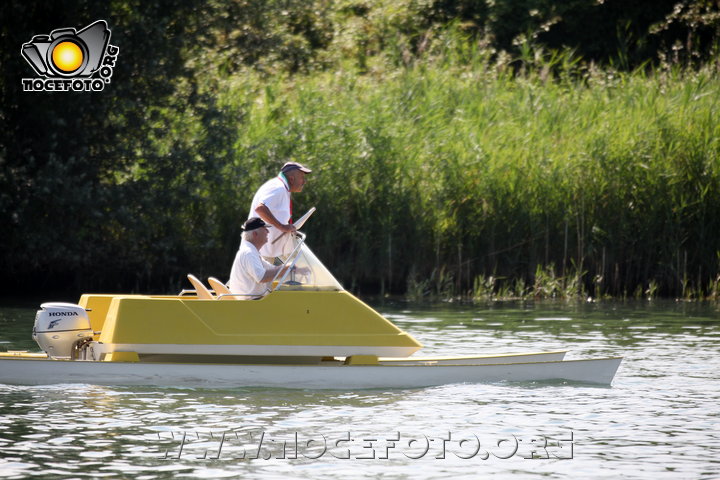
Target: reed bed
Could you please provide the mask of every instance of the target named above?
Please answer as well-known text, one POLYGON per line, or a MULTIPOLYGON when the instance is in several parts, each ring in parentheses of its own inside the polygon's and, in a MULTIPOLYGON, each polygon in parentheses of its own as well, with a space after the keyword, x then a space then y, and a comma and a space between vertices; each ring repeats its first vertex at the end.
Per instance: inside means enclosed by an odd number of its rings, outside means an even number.
MULTIPOLYGON (((697 70, 666 69, 625 73, 581 64, 570 53, 549 55, 536 52, 516 62, 477 53, 456 63, 448 53, 406 69, 370 71, 362 75, 350 69, 266 79, 249 75, 226 81, 220 101, 238 112, 234 162, 223 172, 231 184, 224 201, 244 207, 229 210, 223 221, 244 213, 255 188, 289 158, 305 163, 315 170, 305 192, 295 196, 296 212, 317 205, 319 211, 306 228, 310 244, 348 287, 357 291, 406 292, 412 296, 470 297, 515 296, 669 296, 696 298, 717 295, 720 254, 720 83, 715 66, 697 70)), ((226 237, 232 237, 238 227, 230 225, 226 237)))

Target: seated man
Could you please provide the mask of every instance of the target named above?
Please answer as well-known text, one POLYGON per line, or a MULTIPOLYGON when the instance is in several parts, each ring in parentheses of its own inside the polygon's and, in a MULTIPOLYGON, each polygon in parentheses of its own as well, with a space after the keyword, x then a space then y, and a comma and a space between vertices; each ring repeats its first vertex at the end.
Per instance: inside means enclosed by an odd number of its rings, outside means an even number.
POLYGON ((230 290, 234 293, 245 295, 236 297, 243 300, 258 298, 263 296, 271 290, 269 284, 284 266, 273 266, 260 256, 259 250, 268 241, 268 229, 264 221, 257 217, 252 217, 245 222, 242 227, 243 231, 241 243, 233 264, 228 285, 230 290))

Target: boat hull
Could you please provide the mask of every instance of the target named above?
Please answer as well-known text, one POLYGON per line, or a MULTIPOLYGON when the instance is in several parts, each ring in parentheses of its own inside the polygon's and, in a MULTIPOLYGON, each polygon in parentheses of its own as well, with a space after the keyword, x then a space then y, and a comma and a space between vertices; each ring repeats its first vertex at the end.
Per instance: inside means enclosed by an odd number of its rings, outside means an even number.
POLYGON ((444 364, 368 365, 345 365, 341 363, 321 365, 227 365, 76 361, 62 361, 11 357, 0 359, 0 383, 22 385, 66 384, 181 386, 216 388, 261 387, 313 389, 415 388, 457 383, 478 383, 548 381, 555 380, 610 385, 622 358, 559 361, 545 361, 522 363, 470 364, 444 364))

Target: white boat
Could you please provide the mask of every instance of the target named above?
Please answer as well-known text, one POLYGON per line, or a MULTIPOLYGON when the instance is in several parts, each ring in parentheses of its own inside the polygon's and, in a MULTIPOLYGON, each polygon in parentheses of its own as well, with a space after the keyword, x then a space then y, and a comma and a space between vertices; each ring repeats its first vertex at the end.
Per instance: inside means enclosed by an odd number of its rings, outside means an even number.
POLYGON ((63 383, 215 387, 260 387, 349 389, 372 388, 413 388, 453 383, 563 381, 610 385, 622 360, 618 357, 595 359, 565 360, 565 351, 452 357, 413 357, 423 345, 344 289, 304 243, 304 235, 299 233, 294 251, 285 262, 305 273, 301 278, 290 269, 274 283, 273 291, 259 300, 239 300, 237 295, 224 291, 219 284, 213 293, 193 278, 197 289, 174 296, 83 294, 78 304, 46 303, 36 315, 33 335, 44 353, 16 352, 0 353, 0 384, 38 385, 63 383))
POLYGON ((347 365, 341 361, 325 362, 321 365, 215 364, 142 363, 80 361, 65 361, 6 357, 0 360, 0 381, 10 384, 39 385, 65 383, 77 383, 101 385, 137 385, 205 387, 210 388, 266 387, 318 389, 414 388, 457 383, 532 382, 553 380, 599 384, 610 384, 620 363, 620 358, 560 361, 538 361, 510 363, 499 363, 495 357, 478 358, 478 362, 487 361, 489 363, 426 363, 422 361, 397 365, 383 362, 377 365, 347 365))

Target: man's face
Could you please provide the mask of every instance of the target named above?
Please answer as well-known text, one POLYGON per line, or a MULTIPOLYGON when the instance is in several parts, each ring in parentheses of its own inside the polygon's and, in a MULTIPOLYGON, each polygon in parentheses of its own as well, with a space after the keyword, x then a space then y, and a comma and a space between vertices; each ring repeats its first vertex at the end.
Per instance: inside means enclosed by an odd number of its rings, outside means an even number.
POLYGON ((302 191, 304 186, 306 182, 305 173, 298 169, 297 169, 287 172, 286 176, 288 180, 289 186, 290 191, 296 193, 302 191))
POLYGON ((268 233, 269 231, 267 227, 262 227, 255 230, 256 234, 255 233, 256 237, 260 242, 260 246, 261 246, 267 243, 268 237, 268 233))

